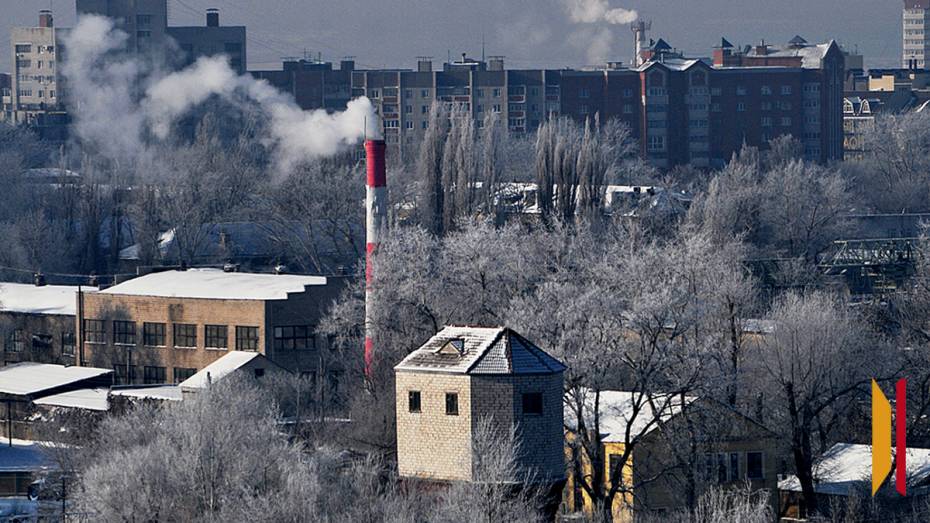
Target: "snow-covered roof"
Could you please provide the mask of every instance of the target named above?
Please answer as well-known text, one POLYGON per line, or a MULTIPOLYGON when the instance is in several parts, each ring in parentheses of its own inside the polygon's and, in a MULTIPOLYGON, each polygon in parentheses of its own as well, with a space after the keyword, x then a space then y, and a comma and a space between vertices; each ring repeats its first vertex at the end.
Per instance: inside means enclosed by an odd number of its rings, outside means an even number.
POLYGON ((560 362, 515 332, 505 327, 484 327, 448 326, 435 335, 422 346, 407 356, 395 369, 399 371, 418 371, 463 374, 550 374, 564 371, 566 367, 560 362))
MULTIPOLYGON (((859 489, 862 484, 871 485, 872 450, 870 445, 843 443, 837 443, 826 452, 814 465, 815 491, 821 494, 840 496, 850 495, 859 489)), ((930 449, 920 448, 907 448, 906 464, 908 483, 912 485, 918 485, 930 478, 930 449)), ((778 483, 779 490, 801 492, 801 487, 797 477, 792 475, 778 483)))
POLYGON ((180 386, 176 385, 162 385, 164 386, 128 388, 118 388, 110 390, 110 395, 130 398, 135 399, 149 399, 169 401, 181 401, 183 397, 180 386))
POLYGON ((29 396, 99 377, 112 373, 112 370, 89 367, 66 366, 50 364, 30 363, 20 363, 0 368, 0 393, 4 394, 29 396))
POLYGON ((209 382, 215 382, 227 375, 242 367, 262 355, 256 352, 232 351, 215 361, 186 380, 180 383, 179 387, 183 390, 186 389, 202 389, 207 387, 209 382))
POLYGON ((289 293, 300 293, 305 291, 306 287, 327 285, 327 278, 319 276, 285 275, 227 272, 218 269, 190 269, 181 271, 169 271, 153 273, 135 278, 102 291, 101 294, 183 298, 236 300, 286 300, 289 293))
POLYGON ((764 54, 759 53, 754 46, 746 55, 751 57, 778 58, 800 57, 803 69, 820 69, 822 66, 822 61, 833 44, 832 41, 824 44, 808 45, 794 45, 783 48, 776 48, 768 47, 764 54))
POLYGON ((75 408, 96 411, 105 411, 109 410, 108 397, 109 390, 105 388, 89 388, 75 390, 49 396, 34 400, 35 404, 46 406, 56 407, 75 408))
POLYGON ((12 447, 8 446, 8 442, 5 438, 0 448, 0 472, 31 472, 56 468, 53 462, 38 443, 33 441, 16 439, 12 439, 12 447))
MULTIPOLYGON (((0 282, 0 311, 22 313, 56 315, 76 315, 76 307, 78 286, 60 286, 54 285, 38 286, 31 284, 0 282)), ((95 292, 96 288, 88 287, 81 287, 84 292, 95 292)))
MULTIPOLYGON (((607 390, 600 392, 599 405, 599 426, 604 442, 615 443, 626 443, 626 430, 630 428, 630 438, 634 439, 649 433, 656 428, 658 422, 664 422, 681 412, 683 405, 690 405, 697 398, 686 395, 683 400, 679 395, 653 394, 650 400, 661 411, 657 414, 653 409, 647 396, 643 393, 607 390)), ((585 421, 589 428, 593 428, 595 395, 592 391, 583 391, 585 404, 585 421)), ((574 420, 567 421, 574 426, 574 420)))

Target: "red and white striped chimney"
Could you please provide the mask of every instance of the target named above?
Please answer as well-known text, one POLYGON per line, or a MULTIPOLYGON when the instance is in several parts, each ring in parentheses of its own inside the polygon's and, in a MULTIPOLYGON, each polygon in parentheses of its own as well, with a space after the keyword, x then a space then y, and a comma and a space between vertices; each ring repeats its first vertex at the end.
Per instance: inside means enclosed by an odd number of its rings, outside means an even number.
POLYGON ((386 174, 385 155, 386 145, 383 140, 366 140, 367 188, 366 206, 367 212, 366 277, 365 332, 365 373, 368 378, 372 377, 375 348, 372 336, 372 306, 371 301, 373 270, 373 256, 381 242, 381 237, 387 226, 388 198, 386 184, 386 174))

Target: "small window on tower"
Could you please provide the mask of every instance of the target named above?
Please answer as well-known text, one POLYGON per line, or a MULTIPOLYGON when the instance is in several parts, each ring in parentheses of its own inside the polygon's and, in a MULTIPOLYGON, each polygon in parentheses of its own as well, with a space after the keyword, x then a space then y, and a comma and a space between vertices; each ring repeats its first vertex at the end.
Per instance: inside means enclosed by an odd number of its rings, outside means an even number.
POLYGON ((446 393, 446 415, 456 416, 459 414, 458 403, 458 393, 446 393))
POLYGON ((543 411, 543 398, 541 393, 524 393, 522 396, 522 410, 524 415, 542 415, 543 411))
POLYGON ((412 390, 408 392, 408 411, 411 413, 421 413, 421 395, 420 391, 412 391, 412 390))

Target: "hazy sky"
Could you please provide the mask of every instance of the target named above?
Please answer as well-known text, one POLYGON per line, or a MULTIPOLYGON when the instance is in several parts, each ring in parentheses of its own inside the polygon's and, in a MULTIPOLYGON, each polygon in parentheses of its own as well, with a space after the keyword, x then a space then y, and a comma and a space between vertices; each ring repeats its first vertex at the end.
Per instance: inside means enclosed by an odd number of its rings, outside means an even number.
MULTIPOLYGON (((780 44, 798 33, 813 42, 832 38, 865 54, 867 67, 898 66, 900 61, 902 1, 894 0, 168 0, 171 25, 202 25, 206 7, 220 7, 222 25, 248 25, 250 66, 270 67, 285 56, 322 53, 325 59, 336 60, 348 55, 354 56, 361 67, 412 67, 418 55, 433 55, 437 61, 466 52, 479 57, 483 34, 488 55, 505 55, 509 67, 563 67, 599 63, 608 59, 629 61, 632 51, 632 36, 627 25, 610 25, 601 13, 618 8, 632 9, 653 22, 652 36, 665 38, 669 43, 693 55, 706 56, 722 35, 735 44, 755 43, 762 39, 780 44), (590 24, 573 20, 602 20, 590 24)), ((0 71, 10 70, 9 26, 36 25, 38 9, 53 7, 57 26, 71 26, 74 21, 74 0, 0 0, 0 71)))

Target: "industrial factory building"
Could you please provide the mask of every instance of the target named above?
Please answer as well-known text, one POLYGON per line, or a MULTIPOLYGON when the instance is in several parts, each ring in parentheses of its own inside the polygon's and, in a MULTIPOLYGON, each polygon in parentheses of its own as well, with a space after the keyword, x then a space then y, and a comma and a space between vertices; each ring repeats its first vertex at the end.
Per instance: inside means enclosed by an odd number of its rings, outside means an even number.
POLYGON ((311 276, 236 273, 213 269, 191 269, 184 271, 167 271, 141 276, 99 292, 82 295, 78 315, 79 337, 82 341, 78 357, 81 365, 113 369, 118 384, 147 384, 180 383, 232 351, 259 352, 278 366, 311 378, 338 372, 328 366, 324 349, 328 342, 315 334, 320 318, 342 287, 341 279, 311 276))

